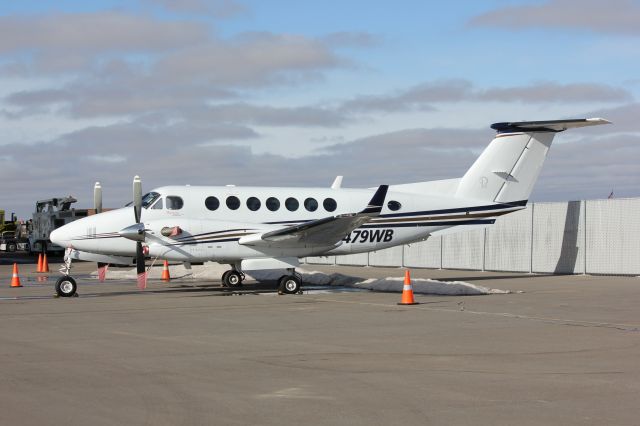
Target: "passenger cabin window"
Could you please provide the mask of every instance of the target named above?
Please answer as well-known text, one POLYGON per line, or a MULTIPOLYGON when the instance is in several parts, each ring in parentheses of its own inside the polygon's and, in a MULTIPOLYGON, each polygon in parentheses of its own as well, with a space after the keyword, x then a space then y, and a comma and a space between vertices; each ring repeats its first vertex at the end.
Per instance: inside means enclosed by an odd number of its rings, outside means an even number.
POLYGON ((315 199, 310 197, 310 198, 305 199, 304 204, 305 208, 309 211, 311 212, 316 211, 318 207, 318 203, 315 199))
POLYGON ((156 209, 160 210, 163 209, 163 199, 161 198, 150 208, 155 210, 156 209))
POLYGON ((213 211, 218 209, 220 205, 220 203, 217 197, 213 196, 210 196, 205 199, 205 205, 207 209, 213 211))
POLYGON ((233 196, 229 196, 228 198, 227 196, 226 203, 227 207, 232 210, 237 210, 240 206, 240 201, 237 197, 233 196))
POLYGON ((266 206, 268 210, 273 211, 277 211, 280 207, 280 202, 277 198, 273 197, 269 197, 266 201, 266 206))
POLYGON ((177 196, 167 196, 166 199, 166 208, 169 210, 178 210, 182 209, 183 205, 184 205, 183 200, 181 197, 177 196))
POLYGON ((394 211, 398 211, 402 206, 400 202, 393 200, 392 200, 388 202, 387 206, 389 209, 390 210, 394 211))
POLYGON ((255 197, 249 197, 246 202, 247 208, 252 211, 256 211, 261 207, 261 203, 259 199, 255 197))
POLYGON ((335 200, 331 198, 326 198, 323 202, 323 206, 326 211, 331 212, 335 211, 337 207, 337 204, 335 200))
POLYGON ((286 199, 285 204, 286 208, 290 211, 294 211, 298 210, 299 206, 299 203, 297 199, 291 197, 286 199))

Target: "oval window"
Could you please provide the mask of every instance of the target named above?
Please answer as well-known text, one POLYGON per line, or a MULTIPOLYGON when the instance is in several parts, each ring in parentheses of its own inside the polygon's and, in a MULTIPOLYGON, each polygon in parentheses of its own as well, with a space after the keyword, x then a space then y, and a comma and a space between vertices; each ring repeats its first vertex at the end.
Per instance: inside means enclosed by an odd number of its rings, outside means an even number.
POLYGON ((166 208, 169 210, 178 210, 182 209, 184 203, 182 198, 177 196, 167 196, 166 199, 166 208))
POLYGON ((218 198, 214 196, 210 196, 205 199, 205 205, 208 210, 216 210, 219 208, 220 204, 218 198))
POLYGON ((237 197, 233 196, 229 196, 228 198, 227 196, 226 203, 227 207, 232 210, 237 210, 240 206, 240 201, 237 197))
POLYGON ((280 207, 280 202, 277 198, 273 197, 269 197, 266 201, 266 207, 271 211, 277 211, 280 207))
POLYGON ((387 206, 389 209, 390 210, 394 211, 398 211, 402 206, 400 202, 392 200, 388 202, 387 206))
POLYGON ((337 204, 335 200, 331 198, 326 198, 323 202, 323 206, 326 211, 331 212, 335 211, 337 207, 337 204))
POLYGON ((286 199, 285 204, 286 208, 290 211, 296 211, 299 207, 299 203, 297 199, 291 197, 286 199))
POLYGON ((318 203, 315 199, 310 197, 310 198, 305 199, 304 204, 305 208, 309 211, 311 212, 316 211, 318 207, 318 203))
POLYGON ((261 204, 260 200, 258 198, 254 197, 249 197, 246 202, 247 207, 252 211, 256 211, 260 208, 261 204))

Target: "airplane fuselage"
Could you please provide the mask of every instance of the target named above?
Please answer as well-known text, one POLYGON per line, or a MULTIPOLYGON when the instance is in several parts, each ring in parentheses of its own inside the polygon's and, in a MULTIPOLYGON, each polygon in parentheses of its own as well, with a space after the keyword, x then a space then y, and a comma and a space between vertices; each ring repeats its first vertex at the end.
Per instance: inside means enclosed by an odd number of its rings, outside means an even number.
MULTIPOLYGON (((168 186, 155 189, 147 195, 141 218, 147 232, 146 244, 149 256, 169 260, 198 262, 210 260, 225 263, 232 263, 241 259, 272 257, 301 257, 313 255, 336 255, 358 253, 382 249, 426 239, 431 233, 455 226, 483 226, 493 223, 497 216, 523 208, 525 203, 490 203, 434 194, 422 194, 389 188, 381 214, 348 234, 340 243, 328 246, 307 245, 288 248, 278 244, 256 247, 239 243, 242 237, 323 218, 359 211, 371 197, 375 189, 354 189, 210 186, 168 186), (170 236, 162 234, 168 228, 179 229, 179 234, 170 236)), ((135 255, 135 242, 121 236, 118 232, 134 223, 133 207, 125 207, 85 218, 66 226, 64 235, 52 236, 58 244, 84 252, 128 256, 135 255)))

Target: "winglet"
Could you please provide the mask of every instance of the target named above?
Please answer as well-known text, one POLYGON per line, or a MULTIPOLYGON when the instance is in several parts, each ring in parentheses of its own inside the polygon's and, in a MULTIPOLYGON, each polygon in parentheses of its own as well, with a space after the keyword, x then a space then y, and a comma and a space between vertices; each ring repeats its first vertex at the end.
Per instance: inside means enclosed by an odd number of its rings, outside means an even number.
POLYGON ((365 209, 358 213, 361 214, 370 215, 374 214, 376 215, 380 213, 384 204, 384 203, 388 189, 388 185, 380 185, 365 209))

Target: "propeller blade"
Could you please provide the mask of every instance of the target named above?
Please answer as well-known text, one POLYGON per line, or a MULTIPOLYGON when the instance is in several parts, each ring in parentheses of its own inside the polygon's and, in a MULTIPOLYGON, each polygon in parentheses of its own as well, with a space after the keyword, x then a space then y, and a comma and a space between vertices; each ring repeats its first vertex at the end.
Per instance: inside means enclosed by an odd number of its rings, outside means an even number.
POLYGON ((136 223, 140 222, 141 215, 142 201, 142 190, 141 181, 140 177, 136 175, 133 180, 133 199, 135 219, 136 223))
POLYGON ((142 243, 137 241, 136 246, 136 265, 138 286, 141 290, 146 288, 147 275, 146 270, 145 260, 142 243))
POLYGON ((101 213, 102 211, 102 188, 100 182, 96 182, 94 186, 94 207, 96 214, 101 213))

